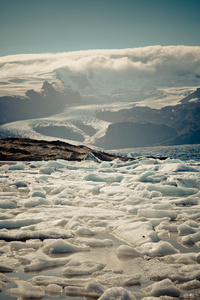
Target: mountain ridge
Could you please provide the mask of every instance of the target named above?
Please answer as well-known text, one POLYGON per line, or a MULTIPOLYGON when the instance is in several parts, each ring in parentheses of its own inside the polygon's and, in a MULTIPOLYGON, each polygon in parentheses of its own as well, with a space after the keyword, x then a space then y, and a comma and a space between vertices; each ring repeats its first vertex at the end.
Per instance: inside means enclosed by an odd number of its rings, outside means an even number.
POLYGON ((103 143, 103 146, 107 149, 115 149, 117 144, 117 148, 139 147, 163 145, 200 144, 200 90, 198 87, 197 90, 180 101, 180 103, 174 106, 166 106, 160 109, 153 109, 148 107, 138 106, 128 109, 118 110, 117 112, 109 111, 103 111, 98 113, 98 118, 108 122, 113 122, 108 128, 104 138, 100 139, 99 143, 103 143), (144 123, 147 124, 146 129, 151 128, 147 135, 144 134, 144 123), (157 139, 155 139, 155 135, 157 135, 158 130, 163 131, 163 135, 161 131, 157 139), (171 133, 171 137, 167 135, 171 128, 171 133), (144 139, 140 139, 142 135, 144 139))

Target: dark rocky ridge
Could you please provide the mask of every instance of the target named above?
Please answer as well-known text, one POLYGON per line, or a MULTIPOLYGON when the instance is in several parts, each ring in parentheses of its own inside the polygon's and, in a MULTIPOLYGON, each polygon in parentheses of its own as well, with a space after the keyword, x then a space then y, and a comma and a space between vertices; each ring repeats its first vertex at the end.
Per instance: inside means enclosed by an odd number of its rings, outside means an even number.
POLYGON ((21 120, 25 120, 35 118, 40 118, 49 116, 57 113, 62 112, 65 106, 77 105, 81 103, 81 97, 79 93, 71 89, 69 89, 62 93, 57 91, 49 82, 45 81, 39 93, 32 89, 26 92, 26 97, 11 97, 7 96, 3 97, 0 97, 0 125, 10 122, 21 120))
POLYGON ((153 146, 158 143, 162 143, 166 141, 175 137, 176 135, 176 130, 164 124, 160 124, 148 122, 120 122, 109 125, 106 135, 102 140, 105 149, 114 149, 131 148, 138 147, 153 146))
POLYGON ((123 157, 94 150, 88 147, 84 146, 77 146, 69 144, 64 142, 58 141, 53 141, 37 140, 22 138, 6 138, 4 139, 0 139, 0 161, 39 161, 43 160, 45 161, 50 160, 63 159, 71 161, 80 161, 86 158, 89 153, 93 154, 99 159, 103 161, 111 161, 117 158, 120 158, 120 160, 125 161, 129 159, 123 157))

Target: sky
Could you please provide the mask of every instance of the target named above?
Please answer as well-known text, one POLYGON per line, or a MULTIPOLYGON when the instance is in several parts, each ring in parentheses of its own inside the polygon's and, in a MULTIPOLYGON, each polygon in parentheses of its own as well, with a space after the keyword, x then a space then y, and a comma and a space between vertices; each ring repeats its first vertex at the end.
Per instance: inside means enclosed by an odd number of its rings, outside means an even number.
POLYGON ((120 49, 140 47, 144 47, 150 45, 177 45, 200 46, 200 33, 199 35, 200 21, 199 15, 200 7, 200 0, 0 0, 0 56, 30 53, 63 52, 93 49, 120 49))

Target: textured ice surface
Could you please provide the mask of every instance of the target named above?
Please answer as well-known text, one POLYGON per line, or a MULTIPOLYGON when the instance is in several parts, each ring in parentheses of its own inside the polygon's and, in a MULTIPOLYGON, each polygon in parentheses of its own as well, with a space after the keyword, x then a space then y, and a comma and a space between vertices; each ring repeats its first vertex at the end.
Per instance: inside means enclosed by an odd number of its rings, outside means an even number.
POLYGON ((0 168, 0 287, 2 297, 7 293, 13 298, 44 298, 53 297, 60 300, 64 294, 68 297, 94 297, 102 299, 152 299, 156 298, 169 299, 180 297, 187 300, 187 295, 191 294, 198 299, 200 274, 200 222, 200 165, 198 161, 184 161, 172 159, 163 160, 143 158, 132 161, 124 162, 117 160, 109 163, 97 161, 67 162, 62 160, 45 162, 23 163, 5 165, 0 168))
POLYGON ((44 290, 40 287, 33 286, 31 283, 24 281, 18 281, 16 282, 18 286, 17 288, 12 288, 7 290, 6 293, 11 296, 16 297, 30 299, 41 299, 45 294, 44 290))
POLYGON ((72 259, 71 261, 67 263, 62 272, 63 275, 66 276, 76 276, 89 275, 97 271, 98 271, 102 270, 105 266, 105 264, 91 260, 88 259, 88 260, 81 261, 76 259, 72 259))
POLYGON ((169 279, 165 279, 163 280, 155 283, 147 287, 145 290, 148 294, 155 297, 166 296, 179 297, 180 293, 180 290, 174 286, 174 285, 169 279))
POLYGON ((132 293, 125 289, 121 287, 112 287, 114 288, 107 289, 99 299, 100 300, 107 300, 114 299, 118 300, 122 299, 131 300, 136 300, 135 296, 132 293))
POLYGON ((72 245, 72 244, 68 242, 63 240, 64 239, 58 239, 56 240, 51 242, 45 246, 43 247, 43 251, 47 253, 69 253, 81 251, 88 251, 91 249, 88 247, 83 245, 83 246, 72 245))
POLYGON ((92 281, 94 282, 90 282, 83 287, 83 288, 79 286, 73 286, 65 287, 65 294, 68 296, 75 296, 79 295, 80 296, 91 297, 92 299, 96 299, 100 297, 104 292, 106 289, 105 287, 98 282, 96 281, 92 281))

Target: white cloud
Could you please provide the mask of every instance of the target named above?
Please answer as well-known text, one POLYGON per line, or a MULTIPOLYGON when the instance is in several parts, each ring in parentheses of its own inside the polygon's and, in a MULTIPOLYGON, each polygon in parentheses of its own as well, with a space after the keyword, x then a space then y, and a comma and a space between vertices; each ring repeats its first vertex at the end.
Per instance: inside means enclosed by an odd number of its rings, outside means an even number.
MULTIPOLYGON (((159 79, 163 78, 163 80, 169 79, 169 82, 165 84, 170 84, 173 78, 184 78, 184 82, 188 81, 188 85, 192 85, 192 81, 196 80, 197 86, 200 80, 194 75, 200 75, 200 47, 178 46, 147 46, 149 47, 126 49, 100 50, 93 50, 70 52, 63 53, 25 54, 0 57, 0 81, 5 82, 12 78, 29 78, 34 77, 36 81, 38 78, 40 85, 42 79, 47 79, 52 80, 56 74, 55 70, 61 68, 65 68, 74 72, 83 72, 87 74, 91 69, 97 77, 99 75, 107 78, 111 75, 115 76, 117 75, 122 76, 134 76, 135 79, 138 76, 153 76, 159 79)), ((6 86, 8 90, 10 85, 6 86)))

